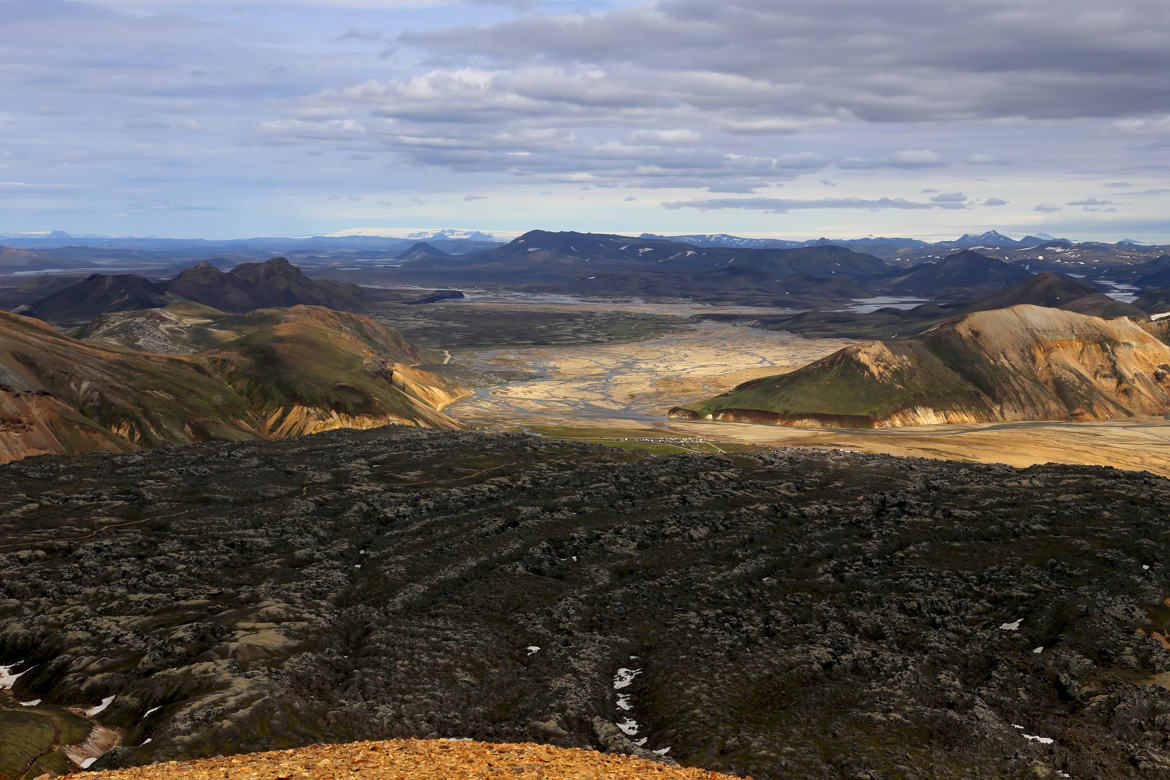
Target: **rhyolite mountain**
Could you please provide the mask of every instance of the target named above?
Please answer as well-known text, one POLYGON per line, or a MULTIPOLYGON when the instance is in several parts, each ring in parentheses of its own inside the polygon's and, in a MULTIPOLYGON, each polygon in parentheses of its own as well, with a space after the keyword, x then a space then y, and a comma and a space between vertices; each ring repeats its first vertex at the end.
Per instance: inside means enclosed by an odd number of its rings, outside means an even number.
POLYGON ((936 326, 916 337, 891 341, 874 341, 848 347, 790 373, 750 381, 714 398, 671 410, 673 416, 797 425, 844 427, 885 427, 923 424, 1037 420, 1098 420, 1170 413, 1170 346, 1128 318, 1108 320, 1056 309, 1024 305, 972 314, 936 326))
MULTIPOLYGON (((230 316, 220 312, 186 312, 189 341, 202 350, 191 354, 153 354, 114 346, 115 337, 98 344, 67 337, 36 319, 0 312, 0 462, 40 453, 74 453, 101 449, 120 450, 214 439, 248 439, 282 437, 341 427, 370 427, 396 423, 452 428, 457 425, 438 410, 464 393, 461 388, 410 366, 421 361, 417 350, 396 333, 360 316, 317 307, 299 306, 230 316)), ((176 338, 161 330, 156 342, 176 338)))
POLYGON ((19 674, 9 700, 40 704, 4 710, 43 740, 26 751, 0 731, 0 760, 10 755, 19 772, 57 750, 52 723, 75 718, 66 708, 108 706, 90 718, 121 736, 93 770, 312 744, 398 737, 469 737, 490 742, 537 742, 644 754, 664 750, 677 762, 764 780, 887 778, 1155 778, 1170 772, 1167 622, 1170 569, 1165 542, 1170 481, 1144 473, 1055 465, 1028 468, 799 450, 662 457, 517 435, 392 429, 331 432, 281 441, 196 444, 117 455, 30 459, 0 467, 0 664, 19 674))
POLYGON ((342 311, 363 311, 368 302, 359 286, 326 279, 311 279, 284 258, 274 258, 262 263, 244 263, 226 273, 207 261, 183 270, 172 279, 158 283, 137 275, 92 275, 32 303, 29 313, 54 323, 79 324, 105 313, 161 307, 179 299, 189 300, 229 312, 244 312, 262 308, 285 307, 297 305, 316 305, 342 311))

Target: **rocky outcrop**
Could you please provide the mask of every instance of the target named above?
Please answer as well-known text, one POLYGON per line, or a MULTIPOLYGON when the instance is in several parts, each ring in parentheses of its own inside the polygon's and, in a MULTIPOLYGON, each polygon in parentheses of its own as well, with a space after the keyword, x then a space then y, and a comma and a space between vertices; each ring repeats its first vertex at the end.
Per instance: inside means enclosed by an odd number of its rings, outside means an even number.
POLYGON ((1170 347, 1147 329, 1127 318, 1107 320, 1063 310, 1026 305, 972 314, 937 326, 914 338, 854 345, 791 373, 749 382, 706 402, 672 410, 673 415, 719 420, 841 427, 874 427, 1030 420, 1099 420, 1170 413, 1170 347))

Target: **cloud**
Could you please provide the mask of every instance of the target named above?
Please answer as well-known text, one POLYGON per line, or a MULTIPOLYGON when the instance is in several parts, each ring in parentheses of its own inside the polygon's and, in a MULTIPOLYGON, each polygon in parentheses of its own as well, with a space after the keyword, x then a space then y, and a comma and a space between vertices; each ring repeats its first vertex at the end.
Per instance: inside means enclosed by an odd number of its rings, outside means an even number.
POLYGON ((1129 119, 1116 122, 1113 126, 1113 131, 1124 134, 1141 136, 1146 135, 1170 135, 1170 116, 1157 119, 1129 119))
POLYGON ((849 157, 838 163, 838 167, 845 169, 909 168, 924 168, 946 166, 946 162, 939 153, 926 149, 920 150, 904 150, 896 152, 890 156, 876 159, 864 157, 849 157))
POLYGON ((993 198, 988 198, 983 201, 983 205, 995 207, 1007 205, 1009 201, 996 197, 991 197, 993 198))
POLYGON ((1102 200, 1094 198, 1089 198, 1087 199, 1078 200, 1066 202, 1066 205, 1071 206, 1106 206, 1117 205, 1116 201, 1106 200, 1102 200))
POLYGON ((966 157, 966 163, 973 165, 991 165, 1003 163, 1003 159, 996 156, 982 153, 972 153, 966 157))
POLYGON ((1051 213, 1061 211, 1061 207, 1053 204, 1045 203, 1034 205, 1033 211, 1043 213, 1051 213))
POLYGON ((952 193, 944 193, 933 196, 930 200, 935 203, 964 203, 969 199, 963 193, 957 192, 952 193))
POLYGON ((883 197, 876 199, 849 198, 793 199, 762 198, 730 198, 666 202, 662 205, 668 209, 694 208, 703 210, 732 209, 760 210, 776 213, 784 213, 796 210, 825 209, 847 209, 868 210, 881 209, 922 210, 938 208, 948 209, 963 208, 963 204, 950 202, 936 203, 915 202, 900 198, 883 197))
POLYGON ((740 101, 739 121, 769 117, 851 116, 875 122, 1005 118, 1062 119, 1077 117, 1126 117, 1170 108, 1163 75, 1170 70, 1170 52, 1163 31, 1170 28, 1170 7, 1156 0, 1135 0, 1104 12, 1089 0, 1033 0, 1027 3, 991 0, 975 3, 946 3, 906 0, 874 13, 871 0, 836 0, 826 3, 777 3, 760 0, 665 0, 589 15, 534 16, 489 26, 463 26, 401 36, 402 43, 449 55, 472 56, 502 63, 601 63, 655 73, 676 73, 697 68, 759 84, 760 101, 753 108, 740 101))

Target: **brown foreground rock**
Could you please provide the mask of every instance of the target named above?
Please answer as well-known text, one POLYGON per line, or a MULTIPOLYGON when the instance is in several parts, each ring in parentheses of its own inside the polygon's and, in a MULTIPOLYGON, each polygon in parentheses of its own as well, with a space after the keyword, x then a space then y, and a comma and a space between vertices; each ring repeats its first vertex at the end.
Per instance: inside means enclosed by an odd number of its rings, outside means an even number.
POLYGON ((187 762, 172 762, 86 775, 95 780, 219 780, 226 777, 253 780, 290 780, 294 778, 404 778, 588 778, 592 779, 653 778, 688 780, 700 778, 726 778, 731 776, 701 769, 675 767, 634 757, 605 754, 589 750, 557 748, 538 744, 499 744, 459 740, 395 740, 334 745, 318 745, 297 749, 213 758, 187 762))

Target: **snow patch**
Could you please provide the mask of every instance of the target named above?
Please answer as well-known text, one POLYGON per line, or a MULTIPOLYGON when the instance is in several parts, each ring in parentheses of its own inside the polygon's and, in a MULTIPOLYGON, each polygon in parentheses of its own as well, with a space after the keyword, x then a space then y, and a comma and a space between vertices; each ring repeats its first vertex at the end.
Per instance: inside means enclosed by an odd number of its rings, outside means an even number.
POLYGON ((115 694, 102 699, 100 704, 91 708, 85 709, 84 712, 87 717, 92 717, 106 710, 116 697, 115 694))
POLYGON ((1040 654, 1043 652, 1044 648, 1045 647, 1042 646, 1034 648, 1032 652, 1035 654, 1040 654))
POLYGON ((88 769, 92 764, 96 762, 98 757, 90 757, 83 760, 80 764, 80 768, 84 769, 88 769))
POLYGON ((36 699, 25 702, 19 702, 21 705, 26 707, 39 705, 42 701, 42 699, 36 699))
POLYGON ((639 724, 632 718, 626 718, 626 719, 615 724, 620 730, 628 736, 636 736, 639 730, 639 724))
POLYGON ((619 668, 614 678, 613 689, 618 690, 628 687, 641 672, 641 669, 619 668))
POLYGON ((12 671, 16 666, 24 662, 18 662, 11 666, 6 666, 0 665, 0 690, 9 690, 13 688, 17 679, 30 670, 19 673, 13 674, 12 671))
POLYGON ((621 694, 617 696, 616 706, 624 711, 628 711, 632 709, 631 696, 627 694, 621 694))
POLYGON ((531 656, 535 654, 541 650, 541 647, 537 646, 527 646, 526 649, 528 651, 528 655, 531 656))
POLYGON ((147 718, 153 713, 163 708, 161 705, 152 708, 146 711, 142 717, 143 721, 147 718))
POLYGON ((1034 741, 1046 745, 1054 743, 1054 739, 1040 736, 1030 735, 1023 733, 1022 736, 1026 739, 1030 741, 1034 741))
POLYGON ((999 626, 999 630, 1012 631, 1016 631, 1019 629, 1022 622, 1022 618, 1010 623, 1004 623, 999 626))

